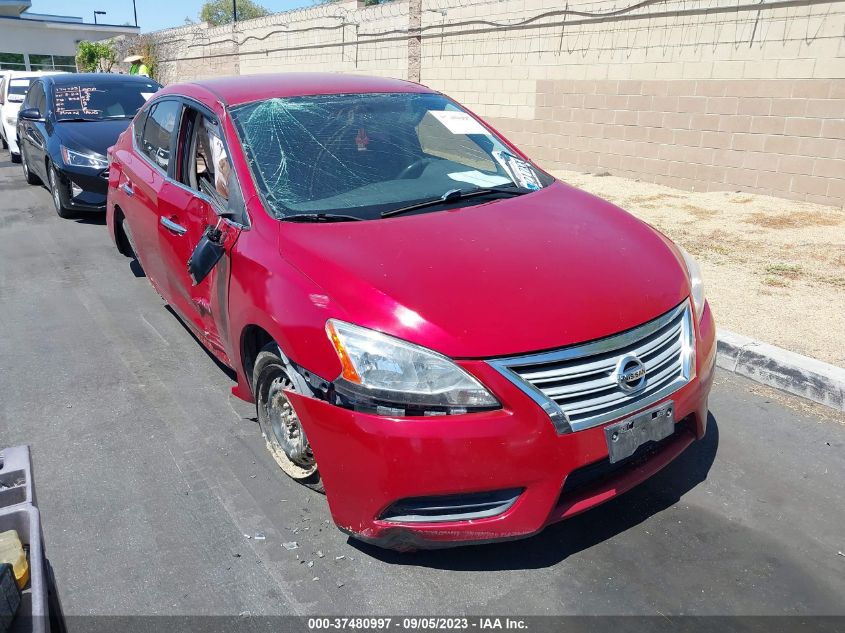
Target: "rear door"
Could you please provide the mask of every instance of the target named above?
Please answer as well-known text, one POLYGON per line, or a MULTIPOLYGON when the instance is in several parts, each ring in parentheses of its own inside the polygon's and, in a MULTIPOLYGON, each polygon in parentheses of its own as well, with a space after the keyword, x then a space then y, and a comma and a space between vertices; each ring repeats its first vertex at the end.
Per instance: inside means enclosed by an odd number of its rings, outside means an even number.
POLYGON ((168 283, 172 293, 172 304, 193 327, 209 349, 223 362, 229 362, 226 352, 226 314, 230 265, 229 254, 245 220, 243 198, 231 167, 228 148, 217 115, 207 106, 192 101, 185 104, 178 138, 176 176, 180 190, 172 195, 181 202, 173 207, 173 214, 162 220, 159 228, 160 252, 168 270, 168 283), (217 227, 221 232, 226 253, 206 278, 196 284, 188 272, 187 263, 196 247, 209 227, 217 227), (222 221, 220 216, 229 212, 235 215, 222 221))
POLYGON ((127 221, 136 253, 149 280, 167 301, 171 301, 167 267, 160 252, 159 229, 161 218, 173 215, 173 205, 181 203, 179 199, 174 199, 173 192, 178 189, 171 180, 175 165, 171 158, 175 152, 178 123, 181 117, 182 104, 179 100, 163 98, 152 103, 135 123, 133 151, 123 152, 118 157, 122 164, 116 199, 127 221))

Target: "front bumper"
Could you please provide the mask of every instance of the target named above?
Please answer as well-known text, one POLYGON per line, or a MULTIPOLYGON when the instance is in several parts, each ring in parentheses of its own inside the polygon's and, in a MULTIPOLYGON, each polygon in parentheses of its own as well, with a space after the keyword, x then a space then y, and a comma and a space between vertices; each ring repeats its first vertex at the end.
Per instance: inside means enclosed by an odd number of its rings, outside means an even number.
POLYGON ((88 212, 104 212, 106 208, 106 203, 108 184, 108 169, 98 170, 62 166, 59 172, 60 195, 65 206, 75 211, 88 212), (73 184, 83 191, 74 195, 73 189, 73 184))
POLYGON ((580 477, 587 466, 600 469, 608 454, 603 428, 614 421, 581 431, 559 435, 543 409, 483 360, 460 363, 493 391, 504 405, 500 410, 456 416, 408 418, 388 418, 336 407, 324 401, 292 393, 288 394, 312 445, 319 464, 331 513, 338 527, 357 538, 393 549, 429 548, 519 538, 533 535, 549 524, 570 517, 620 495, 660 470, 707 430, 707 401, 712 382, 715 359, 715 327, 708 305, 696 333, 696 377, 664 400, 673 400, 677 430, 654 451, 574 488, 566 480, 577 470, 580 477), (522 489, 516 501, 500 514, 486 518, 440 522, 403 522, 382 519, 386 510, 402 499, 522 489))

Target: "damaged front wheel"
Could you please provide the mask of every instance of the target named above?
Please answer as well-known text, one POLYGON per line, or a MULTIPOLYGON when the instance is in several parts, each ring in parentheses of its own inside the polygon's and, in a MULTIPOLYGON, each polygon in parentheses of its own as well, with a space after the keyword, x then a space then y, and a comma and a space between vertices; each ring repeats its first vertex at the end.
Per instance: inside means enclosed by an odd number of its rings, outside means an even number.
POLYGON ((276 343, 264 347, 256 359, 253 375, 258 420, 269 450, 283 471, 294 480, 320 492, 324 492, 322 481, 312 449, 299 419, 284 391, 301 392, 308 388, 299 377, 290 373, 280 354, 276 343))

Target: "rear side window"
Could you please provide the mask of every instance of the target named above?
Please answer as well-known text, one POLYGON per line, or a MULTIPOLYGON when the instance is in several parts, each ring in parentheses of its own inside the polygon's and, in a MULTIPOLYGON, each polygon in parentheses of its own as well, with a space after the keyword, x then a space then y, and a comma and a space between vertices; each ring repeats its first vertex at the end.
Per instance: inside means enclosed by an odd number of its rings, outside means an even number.
POLYGON ((143 133, 140 146, 141 151, 149 157, 151 161, 163 171, 168 172, 171 156, 171 151, 173 136, 182 106, 178 101, 163 100, 153 105, 143 127, 143 133))

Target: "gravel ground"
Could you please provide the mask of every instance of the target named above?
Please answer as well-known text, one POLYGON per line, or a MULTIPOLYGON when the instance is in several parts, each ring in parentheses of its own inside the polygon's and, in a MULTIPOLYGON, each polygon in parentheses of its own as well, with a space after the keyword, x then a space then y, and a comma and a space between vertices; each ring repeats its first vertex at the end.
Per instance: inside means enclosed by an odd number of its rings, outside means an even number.
POLYGON ((659 229, 696 256, 702 267, 707 295, 719 326, 809 356, 840 366, 845 367, 845 254, 845 209, 740 192, 690 192, 618 177, 559 171, 553 173, 560 179, 612 202, 659 229))

